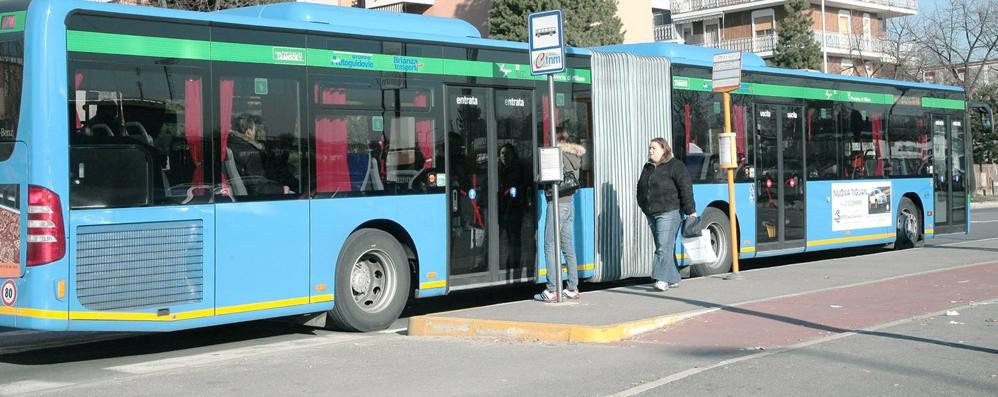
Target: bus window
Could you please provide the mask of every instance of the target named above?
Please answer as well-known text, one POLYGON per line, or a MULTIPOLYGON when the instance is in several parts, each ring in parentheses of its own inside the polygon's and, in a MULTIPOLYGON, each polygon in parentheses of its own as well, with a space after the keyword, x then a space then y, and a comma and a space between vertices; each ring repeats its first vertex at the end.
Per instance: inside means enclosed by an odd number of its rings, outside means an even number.
POLYGON ((883 112, 877 107, 866 105, 843 104, 840 116, 840 124, 845 145, 843 149, 844 167, 843 178, 848 179, 881 178, 886 176, 886 169, 889 163, 887 156, 887 142, 885 138, 883 124, 883 112))
MULTIPOLYGON (((719 157, 719 135, 724 129, 724 111, 720 94, 681 90, 673 91, 673 139, 672 143, 675 155, 685 163, 690 174, 692 181, 710 183, 726 181, 726 173, 720 168, 719 157)), ((736 135, 736 160, 739 167, 735 175, 736 181, 746 181, 752 177, 750 159, 751 147, 749 143, 749 135, 746 130, 748 114, 744 97, 734 96, 731 111, 731 129, 736 135)))
MULTIPOLYGON (((0 142, 10 142, 16 140, 20 106, 23 71, 23 41, 19 38, 0 41, 0 142)), ((5 160, 10 156, 13 145, 0 145, 0 161, 5 160)))
POLYGON ((316 165, 316 193, 337 195, 374 194, 415 194, 441 191, 442 186, 436 183, 436 175, 444 172, 442 131, 438 120, 440 111, 438 94, 434 84, 408 78, 404 88, 391 79, 341 77, 330 81, 318 80, 313 87, 316 165))
POLYGON ((153 66, 87 62, 71 62, 69 111, 70 159, 70 203, 72 208, 130 207, 207 201, 210 191, 206 189, 206 172, 203 168, 203 124, 202 81, 198 71, 188 68, 157 65, 153 66))
POLYGON ((258 69, 253 75, 224 75, 217 81, 219 100, 220 143, 216 149, 221 163, 221 193, 238 201, 266 198, 288 198, 299 197, 303 192, 301 173, 302 150, 305 146, 301 139, 299 109, 300 84, 296 80, 274 77, 258 69))
POLYGON ((924 115, 892 114, 890 120, 889 138, 890 146, 890 173, 892 177, 926 176, 930 175, 930 167, 932 155, 932 148, 929 141, 928 121, 924 115))

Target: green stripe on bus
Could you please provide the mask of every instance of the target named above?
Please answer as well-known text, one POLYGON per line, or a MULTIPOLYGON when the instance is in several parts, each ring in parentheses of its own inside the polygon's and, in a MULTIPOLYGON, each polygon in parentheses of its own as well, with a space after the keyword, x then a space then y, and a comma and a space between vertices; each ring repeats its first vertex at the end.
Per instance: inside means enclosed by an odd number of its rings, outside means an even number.
POLYGON ((67 38, 67 50, 75 52, 81 52, 125 55, 204 60, 209 59, 210 51, 210 46, 208 41, 134 36, 69 30, 67 38))
MULTIPOLYGON (((765 96, 846 102, 887 105, 894 105, 896 98, 890 94, 862 92, 777 85, 754 83, 744 83, 732 94, 765 96)), ((706 79, 674 76, 673 81, 673 88, 684 90, 710 92, 712 88, 712 80, 706 79)), ((961 100, 929 98, 922 98, 921 106, 954 109, 964 109, 965 102, 961 100)))
MULTIPOLYGON (((142 56, 268 64, 294 65, 376 71, 488 78, 500 78, 520 80, 545 80, 547 76, 532 76, 528 65, 393 55, 360 53, 307 48, 274 46, 139 36, 89 32, 70 30, 68 34, 68 51, 121 55, 142 56)), ((555 81, 585 84, 591 84, 591 74, 590 70, 569 68, 564 72, 555 75, 555 81)))
POLYGON ((922 97, 921 102, 922 107, 939 108, 946 109, 965 110, 965 102, 962 100, 936 98, 922 97))
POLYGON ((5 23, 0 26, 0 33, 8 33, 25 31, 24 30, 26 19, 26 11, 15 11, 17 12, 0 13, 0 23, 5 23), (14 17, 14 24, 8 27, 5 20, 10 17, 14 17))

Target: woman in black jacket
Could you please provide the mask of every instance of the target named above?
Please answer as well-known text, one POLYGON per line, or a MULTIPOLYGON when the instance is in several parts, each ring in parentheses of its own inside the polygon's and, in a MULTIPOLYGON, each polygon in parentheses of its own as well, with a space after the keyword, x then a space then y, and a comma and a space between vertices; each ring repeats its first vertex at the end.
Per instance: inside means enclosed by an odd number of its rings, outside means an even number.
POLYGON ((648 161, 643 167, 637 187, 637 198, 639 206, 646 216, 654 238, 656 248, 653 264, 652 277, 656 280, 654 287, 661 291, 678 287, 681 279, 675 258, 675 249, 677 232, 683 221, 681 213, 687 216, 696 216, 692 185, 686 166, 680 161, 672 156, 672 151, 665 139, 659 137, 651 140, 648 149, 648 161))

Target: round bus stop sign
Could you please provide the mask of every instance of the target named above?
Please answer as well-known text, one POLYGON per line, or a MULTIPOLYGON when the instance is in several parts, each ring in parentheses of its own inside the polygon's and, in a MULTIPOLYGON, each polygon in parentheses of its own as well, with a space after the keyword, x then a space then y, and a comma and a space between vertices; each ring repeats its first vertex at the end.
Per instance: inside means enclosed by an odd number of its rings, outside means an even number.
POLYGON ((6 280, 0 288, 0 297, 4 306, 12 306, 16 303, 17 291, 16 286, 13 280, 6 280))

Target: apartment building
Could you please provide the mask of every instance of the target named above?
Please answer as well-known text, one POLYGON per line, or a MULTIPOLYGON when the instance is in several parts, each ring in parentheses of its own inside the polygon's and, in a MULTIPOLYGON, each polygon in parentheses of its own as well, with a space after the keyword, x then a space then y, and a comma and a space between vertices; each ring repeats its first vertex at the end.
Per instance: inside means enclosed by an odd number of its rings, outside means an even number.
MULTIPOLYGON (((654 39, 714 48, 754 52, 766 59, 771 58, 777 42, 777 22, 786 16, 783 0, 665 0, 654 2, 654 39)), ((915 15, 918 11, 918 0, 811 0, 811 12, 815 40, 823 46, 824 59, 823 68, 825 72, 867 76, 875 76, 880 64, 893 56, 888 51, 886 19, 915 15)))
POLYGON ((998 59, 990 59, 990 60, 970 62, 969 64, 955 68, 955 73, 944 66, 934 65, 927 66, 922 72, 922 81, 930 83, 960 85, 963 80, 968 79, 978 78, 977 87, 981 87, 993 84, 998 84, 998 59), (966 75, 969 69, 970 75, 966 75))

